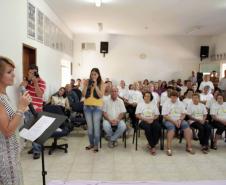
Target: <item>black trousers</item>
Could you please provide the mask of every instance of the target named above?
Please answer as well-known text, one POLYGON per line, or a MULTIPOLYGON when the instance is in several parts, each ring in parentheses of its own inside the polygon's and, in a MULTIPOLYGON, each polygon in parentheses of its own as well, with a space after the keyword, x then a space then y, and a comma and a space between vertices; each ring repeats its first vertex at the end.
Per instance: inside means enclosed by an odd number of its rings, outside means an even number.
POLYGON ((147 138, 148 142, 151 147, 156 147, 154 146, 158 143, 160 136, 161 127, 158 121, 159 120, 154 120, 153 123, 149 124, 143 121, 141 121, 139 125, 141 129, 144 129, 146 138, 147 138))
POLYGON ((198 137, 201 145, 203 146, 207 146, 209 145, 209 141, 211 134, 211 126, 207 123, 206 122, 203 124, 202 124, 198 122, 193 122, 190 126, 193 128, 198 129, 199 133, 198 131, 198 137))
POLYGON ((215 128, 217 128, 216 134, 218 135, 222 135, 222 133, 226 130, 226 126, 220 122, 216 121, 213 121, 212 124, 215 128))

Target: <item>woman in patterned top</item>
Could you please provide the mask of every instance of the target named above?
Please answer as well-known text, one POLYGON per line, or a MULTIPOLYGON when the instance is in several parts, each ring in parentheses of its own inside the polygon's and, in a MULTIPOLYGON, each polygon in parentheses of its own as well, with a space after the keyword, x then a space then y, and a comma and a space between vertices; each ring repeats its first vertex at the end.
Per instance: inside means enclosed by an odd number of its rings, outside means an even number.
POLYGON ((0 116, 0 174, 0 185, 21 185, 23 184, 21 167, 19 159, 19 144, 18 139, 16 136, 16 131, 22 120, 23 114, 31 99, 27 92, 22 96, 20 97, 18 106, 17 110, 12 106, 8 97, 6 93, 6 87, 13 85, 15 75, 14 72, 14 63, 10 59, 0 56, 0 116))

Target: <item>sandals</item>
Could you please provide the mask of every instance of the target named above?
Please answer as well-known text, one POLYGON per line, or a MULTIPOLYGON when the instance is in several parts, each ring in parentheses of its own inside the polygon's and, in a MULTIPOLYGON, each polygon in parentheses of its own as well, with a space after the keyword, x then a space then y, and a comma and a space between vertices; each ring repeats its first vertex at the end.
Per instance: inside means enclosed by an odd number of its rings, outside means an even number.
POLYGON ((186 151, 191 154, 194 155, 195 153, 192 148, 186 148, 186 151))
POLYGON ((156 149, 155 148, 151 148, 150 150, 150 154, 154 156, 155 154, 156 156, 156 149))
POLYGON ((172 156, 172 150, 171 149, 167 149, 166 153, 168 156, 172 156))

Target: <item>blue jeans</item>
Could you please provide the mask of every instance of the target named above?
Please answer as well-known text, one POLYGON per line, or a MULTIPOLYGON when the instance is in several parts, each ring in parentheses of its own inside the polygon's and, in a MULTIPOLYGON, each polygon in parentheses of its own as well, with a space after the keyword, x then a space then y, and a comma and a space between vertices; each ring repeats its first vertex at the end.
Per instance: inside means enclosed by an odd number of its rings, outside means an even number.
MULTIPOLYGON (((24 121, 25 126, 29 126, 33 120, 34 118, 33 114, 29 111, 29 110, 25 112, 24 115, 25 116, 24 121)), ((32 141, 32 146, 33 154, 36 153, 41 153, 42 148, 40 144, 33 142, 32 141)))
POLYGON ((102 111, 100 107, 96 106, 84 106, 84 112, 88 128, 88 134, 90 145, 93 146, 98 147, 98 146, 100 139, 100 123, 102 116, 102 111))
MULTIPOLYGON (((176 130, 176 126, 172 123, 168 121, 164 121, 163 123, 167 129, 167 131, 173 130, 174 132, 176 130)), ((182 130, 189 128, 189 125, 187 121, 183 120, 182 121, 179 129, 182 130)))
POLYGON ((126 129, 126 125, 124 121, 122 120, 118 123, 117 128, 115 132, 113 132, 111 124, 106 120, 104 120, 103 123, 103 128, 106 133, 107 137, 111 138, 110 139, 110 141, 115 141, 123 134, 126 129))

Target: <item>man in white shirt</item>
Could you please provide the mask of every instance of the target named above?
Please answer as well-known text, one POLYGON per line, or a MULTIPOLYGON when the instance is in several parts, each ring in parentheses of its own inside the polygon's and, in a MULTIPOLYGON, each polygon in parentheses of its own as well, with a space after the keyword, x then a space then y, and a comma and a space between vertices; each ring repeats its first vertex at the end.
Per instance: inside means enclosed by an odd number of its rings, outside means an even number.
POLYGON ((206 105, 206 102, 211 100, 213 97, 214 96, 210 93, 209 92, 210 87, 208 86, 209 85, 205 86, 203 91, 200 95, 200 99, 201 103, 204 103, 202 104, 206 105))
POLYGON ((199 94, 196 93, 192 95, 192 103, 189 104, 187 108, 187 114, 189 118, 189 121, 188 121, 191 127, 199 130, 198 136, 200 143, 202 147, 201 149, 204 154, 206 154, 208 153, 210 134, 211 136, 211 128, 207 122, 206 123, 207 113, 206 106, 201 103, 200 102, 200 98, 199 94))
POLYGON ((217 130, 215 134, 214 143, 213 149, 217 150, 217 143, 218 139, 220 139, 222 134, 226 129, 226 102, 224 102, 224 99, 222 94, 218 94, 217 97, 217 103, 216 103, 211 106, 210 113, 213 119, 213 126, 217 128, 217 130))
POLYGON ((170 99, 169 96, 170 98, 170 94, 173 90, 173 87, 172 86, 168 86, 166 91, 161 94, 160 101, 160 105, 163 106, 166 101, 170 99))
POLYGON ((214 90, 214 86, 212 82, 211 83, 209 75, 204 75, 204 79, 201 83, 199 87, 199 89, 202 93, 204 91, 204 87, 207 86, 209 86, 210 87, 209 92, 210 93, 212 93, 214 90))
POLYGON ((164 118, 164 124, 167 129, 167 154, 168 156, 172 156, 172 152, 171 148, 172 142, 175 132, 176 129, 179 129, 184 131, 184 136, 186 140, 187 145, 186 146, 186 151, 190 153, 190 154, 194 154, 194 150, 193 152, 192 147, 191 141, 192 139, 192 132, 187 122, 184 120, 186 112, 185 108, 183 104, 183 103, 178 100, 178 94, 176 91, 172 91, 170 95, 170 101, 165 102, 162 109, 162 114, 164 118))
POLYGON ((192 70, 192 74, 191 77, 188 78, 193 84, 197 82, 197 77, 194 70, 193 72, 192 70))
POLYGON ((112 148, 117 145, 117 139, 123 134, 126 129, 126 125, 123 119, 125 115, 126 110, 123 101, 119 98, 118 97, 118 91, 117 87, 112 87, 111 92, 111 98, 105 101, 103 108, 103 113, 104 119, 103 124, 103 128, 106 133, 107 137, 109 141, 108 145, 111 149, 112 148), (117 128, 116 129, 113 133, 113 128, 117 128))
POLYGON ((137 120, 135 114, 136 107, 139 102, 143 102, 143 96, 139 89, 138 83, 134 83, 131 87, 131 89, 129 91, 129 97, 128 101, 125 101, 125 106, 126 104, 127 111, 129 114, 130 120, 131 118, 131 123, 134 129, 137 123, 137 120))
POLYGON ((124 99, 128 100, 129 93, 128 86, 127 88, 124 80, 121 80, 120 83, 119 88, 118 86, 119 92, 119 97, 124 100, 126 100, 124 99))

